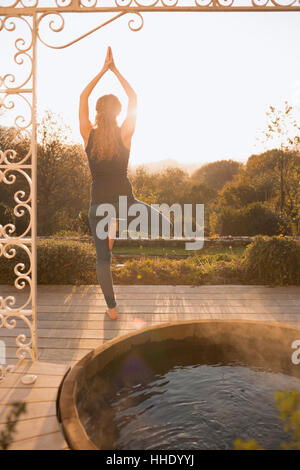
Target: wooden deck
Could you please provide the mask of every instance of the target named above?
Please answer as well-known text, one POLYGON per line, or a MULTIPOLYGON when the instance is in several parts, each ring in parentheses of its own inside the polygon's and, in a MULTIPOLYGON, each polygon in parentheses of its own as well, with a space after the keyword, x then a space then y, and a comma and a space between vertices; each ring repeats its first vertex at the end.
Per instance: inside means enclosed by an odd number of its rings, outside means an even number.
MULTIPOLYGON (((0 433, 4 425, 8 410, 8 404, 18 400, 27 401, 28 411, 19 422, 12 449, 66 449, 67 445, 62 435, 57 421, 55 405, 58 387, 66 371, 91 350, 110 339, 128 332, 154 324, 173 321, 203 319, 236 319, 270 321, 277 321, 300 326, 300 287, 276 287, 228 285, 208 286, 116 286, 115 290, 120 312, 118 321, 111 321, 105 314, 105 302, 99 286, 47 286, 39 285, 38 290, 38 361, 34 365, 24 361, 14 373, 10 373, 0 386, 0 433), (22 385, 21 378, 26 374, 34 374, 38 376, 34 385, 22 385)), ((0 329, 0 338, 6 342, 8 363, 15 357, 15 338, 17 334, 26 333, 23 323, 19 322, 14 330, 0 329)), ((26 297, 26 292, 17 292, 13 287, 0 285, 1 296, 15 295, 19 306, 26 297)))

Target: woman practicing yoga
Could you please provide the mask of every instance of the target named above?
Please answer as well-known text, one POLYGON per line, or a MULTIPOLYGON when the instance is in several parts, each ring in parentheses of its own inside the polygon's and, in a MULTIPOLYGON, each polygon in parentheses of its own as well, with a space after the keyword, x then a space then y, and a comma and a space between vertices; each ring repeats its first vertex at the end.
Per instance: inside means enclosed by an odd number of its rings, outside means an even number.
MULTIPOLYGON (((111 251, 114 243, 113 235, 101 239, 96 232, 96 228, 101 216, 96 215, 96 211, 99 204, 110 203, 116 208, 116 215, 118 213, 119 196, 127 196, 128 207, 132 204, 137 203, 142 204, 147 210, 149 216, 154 213, 158 218, 161 231, 163 218, 170 224, 170 220, 150 206, 138 200, 134 197, 131 184, 127 174, 127 170, 132 136, 135 129, 136 119, 137 97, 135 92, 116 67, 113 58, 111 49, 109 46, 103 68, 81 93, 79 109, 80 132, 83 139, 92 177, 91 196, 89 211, 89 222, 96 249, 97 259, 97 276, 108 308, 106 312, 112 321, 117 319, 118 306, 115 299, 111 271, 111 251), (111 94, 101 96, 96 103, 96 116, 94 127, 89 119, 88 99, 92 91, 100 79, 109 69, 113 72, 121 84, 128 97, 128 105, 126 117, 120 128, 117 124, 116 119, 121 110, 121 104, 118 98, 111 94)), ((117 223, 112 231, 113 221, 111 221, 109 233, 115 232, 117 223)))

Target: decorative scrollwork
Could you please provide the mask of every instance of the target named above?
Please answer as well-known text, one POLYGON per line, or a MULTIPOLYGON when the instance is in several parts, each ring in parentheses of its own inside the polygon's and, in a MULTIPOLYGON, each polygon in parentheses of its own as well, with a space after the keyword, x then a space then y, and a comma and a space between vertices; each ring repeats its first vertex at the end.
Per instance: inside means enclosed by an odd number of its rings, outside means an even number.
MULTIPOLYGON (((26 26, 26 30, 22 27, 22 34, 12 43, 16 50, 12 52, 13 62, 16 66, 18 74, 10 72, 0 76, 0 108, 6 113, 14 113, 13 119, 15 132, 12 142, 12 148, 0 148, 0 184, 10 185, 19 184, 13 194, 13 205, 9 207, 11 220, 7 220, 0 227, 0 258, 12 261, 19 252, 23 257, 17 260, 13 270, 15 276, 14 285, 18 292, 23 291, 22 297, 10 295, 0 297, 0 329, 14 330, 20 322, 25 327, 23 332, 16 331, 15 343, 16 347, 16 358, 19 362, 25 358, 34 360, 37 354, 36 343, 36 293, 32 278, 36 279, 35 266, 35 234, 33 230, 36 215, 33 211, 33 200, 32 195, 33 183, 33 176, 36 172, 36 145, 35 141, 36 129, 35 107, 34 100, 35 93, 33 76, 35 68, 35 49, 36 39, 35 20, 32 15, 19 16, 8 14, 0 19, 0 32, 11 34, 17 34, 21 24, 26 26), (19 135, 22 137, 21 155, 18 149, 19 135), (22 222, 18 227, 14 218, 19 218, 22 222)), ((37 7, 40 0, 23 0, 15 1, 10 5, 20 12, 22 8, 37 7)), ((1 364, 0 369, 0 381, 4 378, 11 367, 1 364)))
POLYGON ((18 99, 19 101, 19 107, 23 104, 23 114, 18 114, 14 119, 14 123, 16 128, 20 131, 26 132, 26 133, 29 138, 31 134, 30 129, 31 124, 32 126, 32 107, 29 101, 25 96, 25 95, 19 92, 12 94, 6 94, 1 98, 0 96, 0 107, 2 107, 6 110, 11 110, 15 108, 16 102, 15 100, 18 99), (26 113, 26 110, 30 112, 26 113))
POLYGON ((3 182, 10 185, 15 183, 16 179, 16 175, 11 172, 17 172, 17 174, 22 175, 27 182, 29 190, 27 196, 25 190, 17 190, 14 195, 14 199, 17 204, 14 208, 13 213, 17 218, 23 217, 27 213, 29 221, 27 226, 20 235, 15 235, 16 226, 11 223, 8 223, 4 226, 0 224, 0 238, 8 239, 12 237, 15 239, 21 239, 28 235, 31 229, 31 221, 32 207, 31 209, 32 195, 31 191, 32 187, 32 182, 30 177, 27 172, 18 166, 9 165, 4 171, 0 171, 0 183, 3 182))
POLYGON ((117 6, 124 7, 128 7, 132 4, 134 0, 115 0, 116 7, 117 6))
MULTIPOLYGON (((135 16, 135 19, 133 19, 129 20, 128 24, 129 28, 133 31, 138 31, 143 27, 144 23, 144 21, 142 15, 138 12, 134 12, 135 16), (139 20, 140 22, 141 23, 136 26, 135 25, 136 20, 137 20, 137 24, 139 20), (138 21, 136 17, 140 18, 139 19, 138 21)), ((133 15, 133 12, 132 13, 133 15)))
MULTIPOLYGON (((20 262, 14 267, 14 272, 17 277, 14 282, 15 287, 19 290, 21 290, 27 287, 31 288, 32 284, 31 273, 32 275, 32 253, 28 246, 23 243, 17 245, 13 245, 13 242, 7 243, 0 243, 0 257, 2 256, 8 259, 11 259, 15 257, 17 250, 12 246, 18 246, 19 248, 24 250, 27 255, 28 261, 28 267, 26 270, 25 264, 20 262)), ((8 327, 4 321, 3 312, 8 313, 10 317, 12 314, 16 314, 28 308, 32 300, 32 293, 30 289, 27 299, 18 307, 13 307, 16 303, 15 297, 10 295, 6 297, 0 297, 0 310, 2 317, 0 315, 0 328, 4 326, 8 327)), ((25 315, 31 315, 30 311, 25 315)))
POLYGON ((41 24, 43 20, 47 18, 49 23, 48 24, 49 28, 54 32, 61 32, 65 26, 65 22, 64 18, 61 13, 46 13, 40 16, 38 23, 38 32, 37 32, 39 40, 46 46, 53 49, 63 49, 68 47, 74 44, 84 38, 90 35, 96 31, 120 17, 126 14, 128 12, 122 12, 113 17, 94 28, 86 33, 67 43, 59 46, 52 45, 41 37, 40 28, 41 24), (52 20, 46 17, 52 16, 52 20))
POLYGON ((270 0, 251 0, 253 6, 264 7, 268 4, 270 0))
POLYGON ((231 7, 233 5, 235 0, 218 0, 218 4, 221 6, 230 8, 228 7, 231 7))
POLYGON ((73 0, 55 0, 56 6, 61 7, 67 7, 71 5, 73 0))
POLYGON ((47 13, 57 13, 67 11, 77 12, 90 11, 96 11, 115 12, 124 9, 142 13, 142 10, 153 11, 157 10, 162 11, 174 10, 174 8, 184 11, 207 9, 216 11, 219 9, 240 9, 244 11, 251 11, 252 8, 259 12, 273 8, 286 11, 290 9, 299 10, 299 1, 295 0, 107 0, 104 2, 101 0, 2 0, 5 4, 0 6, 0 10, 11 10, 16 9, 20 10, 28 8, 37 12, 44 13, 46 8, 47 13))
MULTIPOLYGON (((98 0, 81 0, 80 5, 84 7, 91 8, 95 7, 96 5, 98 0)), ((133 0, 130 0, 130 4, 131 2, 133 0)))
POLYGON ((7 5, 4 5, 4 7, 14 8, 17 7, 22 7, 26 8, 27 7, 31 7, 33 8, 38 6, 40 0, 10 0, 11 2, 10 4, 9 0, 3 0, 7 2, 7 5))
POLYGON ((17 27, 17 22, 25 23, 28 28, 29 36, 28 34, 27 41, 24 37, 22 38, 16 38, 15 43, 16 52, 14 55, 14 62, 18 65, 25 65, 26 60, 28 64, 28 72, 25 78, 22 82, 15 86, 16 79, 15 74, 9 73, 1 77, 0 78, 0 90, 2 86, 3 87, 11 90, 12 88, 17 89, 24 88, 32 78, 32 57, 29 52, 32 48, 32 41, 33 39, 32 28, 28 20, 24 17, 7 16, 2 19, 0 17, 0 31, 14 32, 17 27))
MULTIPOLYGON (((32 309, 28 308, 32 302, 32 254, 27 245, 22 243, 17 245, 26 252, 28 257, 28 267, 26 268, 24 263, 18 263, 13 270, 17 277, 15 280, 15 287, 20 290, 27 286, 29 287, 29 293, 26 300, 19 306, 15 308, 16 300, 15 296, 0 297, 0 329, 5 328, 12 331, 17 325, 17 320, 22 321, 28 329, 28 334, 22 333, 18 334, 15 339, 15 343, 17 348, 16 353, 16 357, 19 361, 28 358, 34 360, 36 355, 35 344, 35 324, 33 320, 35 313, 32 309)), ((11 244, 6 244, 0 243, 0 257, 3 256, 9 259, 13 258, 16 254, 16 248, 11 244)), ((4 378, 10 366, 6 367, 2 365, 0 368, 0 381, 4 378)))

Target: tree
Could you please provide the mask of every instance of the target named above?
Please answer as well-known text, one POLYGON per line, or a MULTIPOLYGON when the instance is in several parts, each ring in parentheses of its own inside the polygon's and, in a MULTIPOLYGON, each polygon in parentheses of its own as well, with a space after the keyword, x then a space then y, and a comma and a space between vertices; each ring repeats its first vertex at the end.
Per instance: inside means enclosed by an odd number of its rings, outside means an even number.
POLYGON ((157 173, 152 174, 143 166, 139 166, 134 172, 130 174, 130 178, 134 191, 136 198, 141 200, 148 204, 152 204, 157 203, 158 199, 158 195, 156 189, 157 184, 155 184, 158 177, 157 173))
POLYGON ((78 229, 78 216, 81 210, 88 210, 89 198, 89 187, 90 177, 87 159, 83 148, 79 145, 74 145, 66 144, 69 133, 69 129, 57 115, 47 110, 42 118, 38 128, 38 173, 37 177, 38 185, 38 224, 39 234, 50 234, 58 230, 64 229, 74 230, 78 229))
POLYGON ((296 150, 299 149, 300 140, 299 135, 300 128, 295 117, 293 108, 286 100, 282 107, 277 109, 271 105, 266 113, 267 119, 267 125, 266 129, 263 129, 261 135, 258 140, 265 144, 270 144, 272 149, 278 149, 284 151, 296 150))
POLYGON ((226 183, 233 180, 236 175, 240 172, 243 167, 242 163, 230 159, 228 160, 222 160, 210 163, 205 164, 193 173, 192 177, 192 181, 196 184, 204 184, 210 188, 218 191, 222 189, 226 183))
MULTIPOLYGON (((266 113, 267 117, 267 128, 263 130, 260 140, 266 144, 271 144, 277 151, 276 170, 279 176, 279 209, 282 217, 286 216, 285 211, 286 207, 290 206, 291 199, 288 195, 289 191, 288 177, 295 172, 300 177, 299 157, 300 135, 300 128, 294 115, 293 107, 285 100, 283 107, 277 109, 271 105, 266 113), (287 205, 286 198, 290 198, 290 201, 287 205)), ((299 213, 300 205, 298 205, 295 217, 299 220, 299 213)), ((294 214, 294 207, 292 211, 294 214)))
POLYGON ((158 184, 157 191, 160 203, 166 203, 170 205, 177 203, 185 203, 189 193, 190 185, 190 180, 189 176, 186 172, 181 169, 174 167, 168 167, 161 172, 158 176, 157 183, 158 184))

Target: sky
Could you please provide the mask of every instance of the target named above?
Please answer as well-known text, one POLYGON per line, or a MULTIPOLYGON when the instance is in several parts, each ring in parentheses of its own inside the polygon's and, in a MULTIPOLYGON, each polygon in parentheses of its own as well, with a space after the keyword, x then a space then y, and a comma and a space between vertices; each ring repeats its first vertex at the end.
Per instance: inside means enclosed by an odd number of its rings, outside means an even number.
MULTIPOLYGON (((111 45, 116 66, 136 91, 138 98, 137 123, 132 142, 130 161, 133 166, 169 158, 175 159, 180 163, 201 165, 208 162, 229 158, 244 162, 251 154, 260 152, 265 148, 255 140, 266 125, 266 112, 269 106, 282 106, 285 100, 289 101, 299 113, 300 109, 300 12, 278 13, 247 13, 195 12, 157 13, 143 13, 144 25, 140 31, 134 32, 129 29, 128 22, 135 15, 126 15, 66 49, 60 50, 49 49, 39 42, 38 51, 38 70, 37 93, 39 115, 46 109, 62 114, 63 121, 72 128, 73 141, 83 143, 79 131, 78 113, 79 95, 88 82, 100 71, 104 62, 107 46, 111 45)), ((65 14, 66 26, 62 33, 49 33, 49 29, 41 27, 42 37, 52 44, 63 44, 86 32, 110 17, 110 14, 65 14)), ((99 82, 90 98, 90 120, 95 118, 95 104, 98 97, 107 93, 115 93, 124 107, 118 121, 120 125, 126 114, 127 97, 115 76, 109 71, 99 82)))

